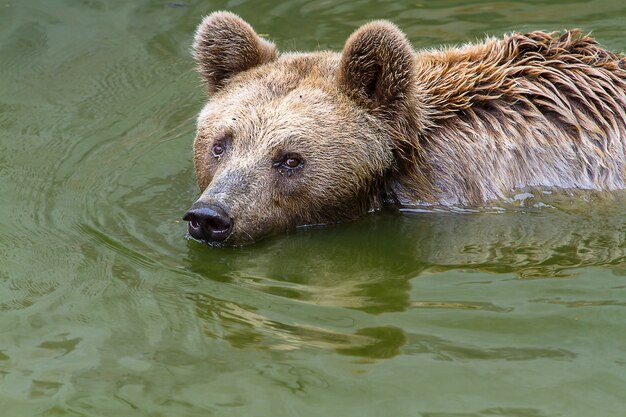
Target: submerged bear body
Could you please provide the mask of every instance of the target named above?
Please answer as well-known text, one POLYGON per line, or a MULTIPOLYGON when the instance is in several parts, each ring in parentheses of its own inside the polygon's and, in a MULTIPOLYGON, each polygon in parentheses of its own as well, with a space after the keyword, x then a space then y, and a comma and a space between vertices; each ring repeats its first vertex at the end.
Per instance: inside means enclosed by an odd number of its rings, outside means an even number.
POLYGON ((325 52, 279 54, 274 45, 260 38, 247 23, 231 13, 217 12, 204 19, 195 35, 194 54, 211 98, 198 117, 198 130, 194 146, 195 173, 202 195, 185 216, 192 237, 211 243, 239 245, 301 225, 346 221, 387 205, 410 206, 423 204, 479 206, 508 195, 512 190, 529 187, 610 190, 625 188, 626 140, 626 61, 601 47, 591 38, 574 31, 558 34, 539 32, 512 35, 452 49, 414 52, 401 30, 386 22, 373 22, 362 27, 350 37, 341 53, 325 52))

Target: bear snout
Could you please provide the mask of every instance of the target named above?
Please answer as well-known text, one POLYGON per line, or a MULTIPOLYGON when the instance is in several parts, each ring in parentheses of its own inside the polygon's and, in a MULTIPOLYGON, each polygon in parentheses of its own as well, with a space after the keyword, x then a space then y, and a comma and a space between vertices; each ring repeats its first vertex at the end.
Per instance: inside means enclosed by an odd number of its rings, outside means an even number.
POLYGON ((197 240, 203 241, 207 243, 220 243, 227 239, 231 233, 233 228, 233 220, 223 208, 215 204, 199 203, 193 205, 190 210, 185 213, 183 220, 188 222, 188 231, 191 237, 197 240))

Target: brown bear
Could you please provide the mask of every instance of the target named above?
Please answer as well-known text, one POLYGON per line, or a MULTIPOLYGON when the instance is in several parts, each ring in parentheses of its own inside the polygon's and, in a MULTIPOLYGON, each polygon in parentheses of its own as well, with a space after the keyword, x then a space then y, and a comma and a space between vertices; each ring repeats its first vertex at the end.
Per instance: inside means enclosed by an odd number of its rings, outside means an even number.
POLYGON ((195 173, 202 194, 185 215, 191 237, 212 244, 242 245, 299 225, 322 224, 349 220, 385 206, 399 207, 433 204, 451 206, 479 206, 525 187, 610 190, 625 188, 626 136, 626 61, 578 32, 514 34, 456 48, 415 52, 403 33, 390 22, 377 21, 364 25, 349 37, 342 52, 279 53, 273 44, 258 36, 249 24, 230 12, 215 12, 204 19, 197 29, 192 51, 211 99, 199 115, 194 150, 195 173))

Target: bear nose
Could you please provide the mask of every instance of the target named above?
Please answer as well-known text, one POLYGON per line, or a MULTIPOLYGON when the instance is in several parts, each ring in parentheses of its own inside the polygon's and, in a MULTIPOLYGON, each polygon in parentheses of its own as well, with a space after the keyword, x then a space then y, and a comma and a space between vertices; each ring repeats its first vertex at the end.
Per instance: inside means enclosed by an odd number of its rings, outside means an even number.
POLYGON ((227 212, 222 208, 216 205, 205 205, 197 207, 193 207, 183 216, 183 220, 188 221, 188 230, 190 235, 195 239, 204 241, 208 243, 216 243, 224 241, 230 234, 232 230, 233 222, 227 212))

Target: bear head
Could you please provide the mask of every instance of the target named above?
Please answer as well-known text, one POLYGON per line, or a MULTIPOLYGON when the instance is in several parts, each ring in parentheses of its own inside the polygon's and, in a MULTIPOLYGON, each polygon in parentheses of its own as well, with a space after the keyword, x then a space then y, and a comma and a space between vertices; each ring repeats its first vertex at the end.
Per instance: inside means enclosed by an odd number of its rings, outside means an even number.
POLYGON ((210 99, 198 116, 194 152, 195 172, 201 195, 184 217, 191 237, 212 244, 240 245, 253 242, 265 236, 303 225, 324 224, 350 220, 381 206, 390 175, 399 169, 415 145, 414 138, 421 125, 413 72, 414 60, 413 50, 402 32, 390 23, 380 21, 367 24, 351 35, 341 53, 324 52, 279 54, 275 46, 255 33, 251 26, 234 14, 227 12, 216 12, 206 17, 198 27, 193 45, 193 53, 210 99))

